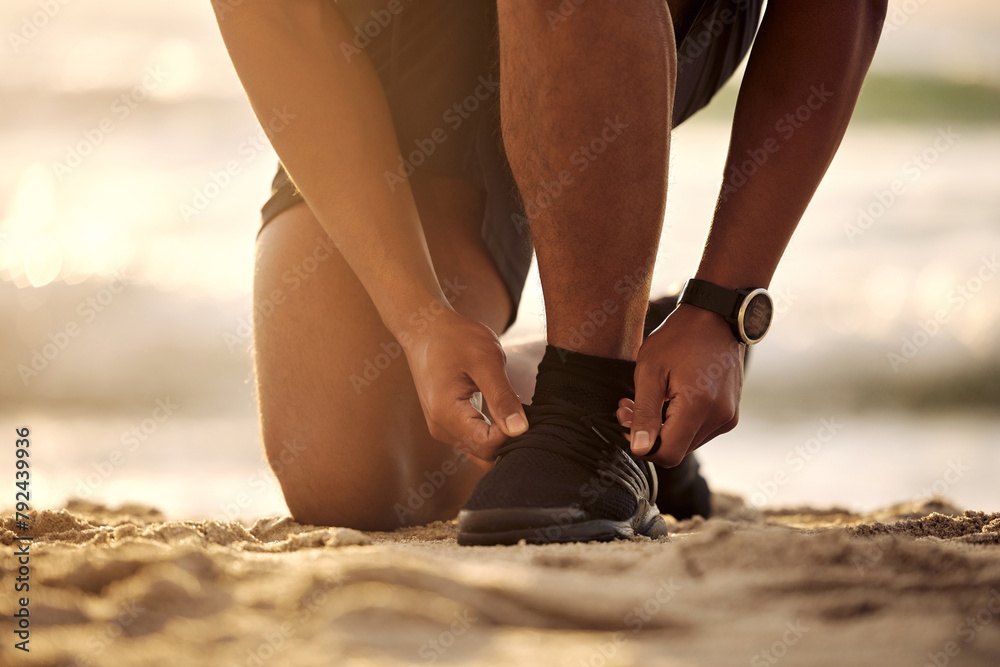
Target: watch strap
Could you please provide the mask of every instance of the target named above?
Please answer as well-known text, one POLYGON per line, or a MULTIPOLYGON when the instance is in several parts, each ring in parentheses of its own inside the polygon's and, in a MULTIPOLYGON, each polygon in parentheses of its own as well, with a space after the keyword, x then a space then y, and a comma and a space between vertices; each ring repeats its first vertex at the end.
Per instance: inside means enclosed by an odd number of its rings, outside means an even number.
POLYGON ((678 301, 679 304, 685 304, 694 305, 711 311, 723 316, 726 320, 732 324, 736 323, 737 310, 741 302, 741 296, 737 291, 724 288, 708 281, 692 278, 686 281, 678 301))

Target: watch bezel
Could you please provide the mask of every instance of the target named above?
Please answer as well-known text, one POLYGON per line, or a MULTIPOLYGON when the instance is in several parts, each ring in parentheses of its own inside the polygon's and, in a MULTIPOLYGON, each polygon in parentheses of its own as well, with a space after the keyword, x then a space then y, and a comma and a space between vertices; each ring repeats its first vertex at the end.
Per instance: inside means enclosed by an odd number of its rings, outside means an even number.
POLYGON ((748 345, 753 345, 759 343, 767 334, 770 330, 774 312, 774 302, 766 288, 757 288, 750 291, 742 292, 743 298, 736 318, 737 330, 742 341, 748 345), (766 298, 771 310, 767 325, 762 334, 757 338, 753 339, 748 336, 745 327, 745 317, 746 311, 750 303, 759 295, 763 295, 766 298))

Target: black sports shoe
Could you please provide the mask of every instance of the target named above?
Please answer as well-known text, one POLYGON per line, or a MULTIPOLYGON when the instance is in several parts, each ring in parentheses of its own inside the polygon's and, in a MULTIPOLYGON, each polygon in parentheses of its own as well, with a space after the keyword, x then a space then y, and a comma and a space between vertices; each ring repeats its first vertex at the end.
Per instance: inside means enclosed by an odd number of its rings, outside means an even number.
POLYGON ((685 520, 697 515, 708 518, 712 515, 711 494, 707 481, 700 473, 700 464, 693 453, 687 455, 677 467, 665 468, 654 464, 655 472, 658 482, 658 493, 656 503, 662 513, 671 515, 678 520, 685 520))
MULTIPOLYGON (((667 469, 654 464, 656 475, 658 479, 658 493, 655 498, 656 504, 664 514, 672 515, 676 520, 684 520, 698 514, 707 519, 711 514, 711 494, 707 482, 699 473, 700 466, 694 454, 688 454, 677 467, 667 469)), ((676 307, 680 294, 673 294, 650 301, 644 323, 644 339, 665 320, 676 307)), ((744 363, 749 356, 748 351, 744 363)))
POLYGON ((525 407, 530 430, 506 442, 500 449, 494 468, 483 477, 459 515, 459 545, 515 544, 522 540, 531 543, 606 541, 642 535, 658 537, 666 534, 666 526, 655 503, 657 481, 652 464, 630 454, 624 434, 629 430, 619 424, 614 414, 619 397, 632 394, 633 362, 592 357, 548 347, 541 363, 532 404, 525 407))

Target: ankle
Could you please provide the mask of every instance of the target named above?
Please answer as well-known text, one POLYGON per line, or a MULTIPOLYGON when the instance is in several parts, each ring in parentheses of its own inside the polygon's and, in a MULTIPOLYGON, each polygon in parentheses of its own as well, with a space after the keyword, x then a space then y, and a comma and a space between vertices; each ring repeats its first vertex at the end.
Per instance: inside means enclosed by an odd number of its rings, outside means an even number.
POLYGON ((548 344, 538 368, 533 404, 539 404, 554 401, 570 403, 590 411, 615 412, 619 399, 634 396, 634 361, 595 356, 569 350, 548 344))
POLYGON ((547 322, 548 343, 558 348, 597 357, 635 361, 642 339, 644 310, 639 318, 634 322, 635 326, 628 326, 627 322, 607 314, 604 310, 598 309, 589 313, 573 326, 565 326, 557 322, 547 322))

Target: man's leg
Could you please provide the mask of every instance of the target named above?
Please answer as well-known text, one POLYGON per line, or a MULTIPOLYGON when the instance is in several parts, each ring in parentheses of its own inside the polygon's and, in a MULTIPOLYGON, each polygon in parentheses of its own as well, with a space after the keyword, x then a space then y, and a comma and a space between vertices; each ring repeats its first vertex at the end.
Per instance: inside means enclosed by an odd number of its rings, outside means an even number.
POLYGON ((634 393, 633 374, 647 308, 651 276, 665 207, 669 141, 676 73, 675 35, 668 7, 664 0, 641 0, 623 8, 605 0, 578 4, 543 1, 499 0, 501 122, 507 155, 530 222, 546 308, 548 346, 541 361, 528 417, 530 429, 502 446, 495 467, 479 482, 459 516, 459 543, 473 545, 604 540, 665 534, 666 527, 655 504, 656 478, 653 466, 632 456, 614 414, 619 400, 634 393))
MULTIPOLYGON (((300 522, 384 530, 453 517, 483 470, 458 455, 454 449, 431 438, 415 392, 405 357, 384 325, 364 289, 305 204, 299 204, 278 215, 261 232, 257 251, 254 296, 258 310, 269 300, 275 309, 255 327, 256 372, 264 445, 293 517, 300 522)), ((510 317, 511 301, 479 234, 482 212, 482 194, 463 180, 415 177, 412 184, 434 264, 457 310, 499 331, 510 317)))
POLYGON ((508 158, 529 215, 544 295, 549 344, 601 357, 634 360, 639 347, 652 270, 665 207, 670 125, 673 104, 676 54, 671 16, 664 0, 637 0, 625 8, 605 0, 574 5, 574 11, 562 18, 557 1, 499 0, 501 91, 501 119, 508 158))

